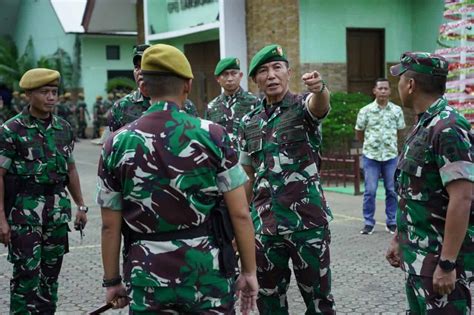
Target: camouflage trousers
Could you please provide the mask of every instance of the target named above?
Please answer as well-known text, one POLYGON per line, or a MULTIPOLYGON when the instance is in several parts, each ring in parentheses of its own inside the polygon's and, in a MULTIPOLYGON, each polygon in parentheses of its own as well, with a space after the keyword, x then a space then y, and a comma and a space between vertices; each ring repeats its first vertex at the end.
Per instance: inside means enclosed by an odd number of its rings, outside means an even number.
POLYGON ((451 315, 464 314, 471 314, 471 296, 465 276, 463 275, 456 281, 455 290, 448 295, 441 296, 435 293, 434 294, 432 282, 434 280, 430 277, 423 277, 410 274, 407 278, 405 285, 409 309, 406 314, 420 315, 429 314, 447 314, 451 315))
POLYGON ((58 278, 61 267, 64 254, 68 252, 68 224, 63 224, 54 226, 11 225, 11 241, 8 248, 8 259, 13 265, 13 274, 10 284, 10 314, 54 314, 56 308, 58 285, 58 278))
POLYGON ((335 304, 331 292, 331 278, 329 245, 331 236, 328 226, 295 232, 289 234, 273 236, 267 235, 256 235, 256 245, 257 275, 260 288, 257 303, 260 314, 288 314, 287 291, 290 283, 291 271, 289 267, 289 259, 291 258, 296 281, 307 309, 305 314, 335 314, 335 304))
MULTIPOLYGON (((207 243, 199 240, 204 238, 198 238, 191 240, 177 240, 169 242, 165 241, 161 242, 144 241, 140 244, 146 244, 148 250, 144 258, 142 250, 146 246, 132 245, 127 261, 134 265, 131 269, 129 281, 127 281, 127 291, 131 301, 130 306, 130 314, 235 314, 234 308, 235 300, 235 277, 224 277, 219 268, 219 250, 214 247, 211 242, 207 243), (156 269, 149 275, 142 268, 143 263, 152 256, 156 253, 155 260, 146 262, 156 269), (196 246, 200 242, 207 244, 200 247, 196 246)), ((127 276, 128 263, 124 263, 125 279, 127 276)))

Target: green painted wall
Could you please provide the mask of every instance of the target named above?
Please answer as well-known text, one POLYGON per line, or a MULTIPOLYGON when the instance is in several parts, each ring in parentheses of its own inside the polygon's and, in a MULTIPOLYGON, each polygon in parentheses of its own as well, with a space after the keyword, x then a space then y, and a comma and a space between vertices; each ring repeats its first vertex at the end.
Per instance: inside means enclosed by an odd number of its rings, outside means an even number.
POLYGON ((444 2, 440 0, 415 0, 412 5, 412 30, 413 34, 412 39, 412 50, 435 52, 433 51, 439 48, 436 43, 439 33, 439 28, 443 21, 444 2))
POLYGON ((398 60, 401 53, 408 50, 426 50, 433 51, 436 47, 436 39, 438 32, 438 28, 442 21, 443 0, 333 0, 329 1, 323 0, 300 0, 300 59, 302 63, 330 62, 341 63, 346 63, 346 28, 376 28, 385 29, 385 54, 387 62, 393 62, 398 60))
POLYGON ((19 1, 20 3, 14 37, 20 56, 24 52, 28 39, 32 37, 35 50, 35 56, 38 60, 42 56, 53 54, 59 48, 64 49, 72 58, 75 36, 74 34, 65 34, 63 29, 49 0, 40 0, 36 1, 30 0, 25 1, 19 1))
POLYGON ((153 0, 148 0, 148 22, 153 29, 155 34, 165 32, 180 30, 199 25, 216 22, 219 11, 219 2, 216 0, 213 2, 182 10, 181 1, 177 1, 180 7, 179 13, 175 11, 171 13, 168 12, 168 3, 175 1, 153 0))
POLYGON ((206 31, 192 34, 185 36, 180 37, 166 40, 157 41, 153 41, 149 44, 156 44, 161 43, 171 45, 183 51, 184 51, 184 45, 189 44, 210 41, 215 40, 219 40, 219 29, 213 29, 206 31))
POLYGON ((107 70, 133 70, 132 57, 132 49, 136 42, 136 38, 133 36, 121 37, 123 36, 109 36, 87 35, 82 35, 81 49, 82 53, 82 83, 87 104, 91 113, 92 105, 95 101, 95 97, 98 95, 106 96, 107 70), (120 45, 120 60, 106 60, 106 45, 120 45))

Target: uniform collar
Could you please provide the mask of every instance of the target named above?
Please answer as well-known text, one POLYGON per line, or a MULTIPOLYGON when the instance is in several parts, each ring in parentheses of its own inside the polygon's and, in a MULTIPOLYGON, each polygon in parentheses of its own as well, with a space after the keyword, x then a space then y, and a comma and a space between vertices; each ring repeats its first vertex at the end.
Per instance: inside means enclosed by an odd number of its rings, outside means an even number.
POLYGON ((144 114, 145 115, 155 112, 160 111, 165 111, 169 110, 174 111, 179 111, 180 109, 178 105, 176 103, 164 101, 160 101, 158 102, 153 104, 148 108, 144 114))
POLYGON ((420 124, 422 124, 427 120, 432 117, 438 114, 443 110, 445 109, 448 104, 448 103, 446 99, 447 98, 441 97, 438 99, 432 104, 430 106, 422 115, 420 120, 420 124))
MULTIPOLYGON (((289 107, 294 104, 297 100, 297 95, 292 93, 289 90, 281 101, 273 105, 274 106, 285 107, 283 108, 289 107)), ((265 108, 267 105, 267 101, 266 96, 264 99, 263 97, 262 103, 264 106, 265 108)))
MULTIPOLYGON (((38 123, 39 119, 31 115, 29 111, 30 105, 27 105, 22 111, 20 117, 20 119, 25 127, 30 128, 38 128, 38 123)), ((63 129, 63 126, 61 125, 57 116, 53 114, 50 115, 52 115, 51 126, 56 129, 61 130, 63 129)))

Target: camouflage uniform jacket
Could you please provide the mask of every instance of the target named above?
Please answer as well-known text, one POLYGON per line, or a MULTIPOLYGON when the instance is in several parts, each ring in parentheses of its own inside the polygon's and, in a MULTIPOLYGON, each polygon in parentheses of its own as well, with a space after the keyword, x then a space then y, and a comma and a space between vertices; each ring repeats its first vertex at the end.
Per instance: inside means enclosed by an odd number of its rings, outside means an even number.
POLYGON ((386 161, 394 158, 398 156, 397 135, 397 130, 405 129, 405 123, 402 109, 395 104, 390 102, 383 108, 377 104, 377 100, 361 108, 358 114, 355 129, 360 131, 364 131, 363 153, 367 158, 378 161, 386 161))
MULTIPOLYGON (((122 127, 134 121, 140 117, 150 106, 150 99, 146 97, 137 89, 119 100, 114 104, 109 114, 108 120, 108 124, 111 131, 116 131, 122 127)), ((197 111, 194 105, 190 100, 186 100, 184 107, 184 111, 193 116, 197 117, 197 111)))
MULTIPOLYGON (((432 277, 438 261, 442 246, 449 196, 445 188, 447 184, 458 179, 464 179, 474 182, 473 145, 474 137, 470 126, 466 119, 451 107, 447 105, 447 99, 440 98, 424 113, 405 143, 397 168, 397 189, 400 199, 397 217, 398 234, 403 264, 402 269, 411 274, 432 277)), ((458 275, 462 269, 474 271, 474 213, 471 205, 471 212, 467 235, 458 256, 458 275)))
POLYGON ((279 103, 267 109, 266 100, 260 101, 256 109, 244 117, 239 128, 240 159, 241 164, 252 166, 256 173, 255 183, 253 188, 252 217, 257 234, 279 235, 326 225, 333 218, 324 196, 316 163, 321 144, 320 125, 321 121, 313 116, 307 108, 307 96, 297 95, 288 92, 284 99, 279 103))
POLYGON ((249 92, 245 92, 241 87, 233 96, 227 96, 223 93, 211 101, 208 105, 205 118, 221 125, 225 128, 234 144, 237 149, 238 146, 237 141, 238 131, 238 127, 243 116, 251 112, 255 107, 258 101, 257 97, 249 92))
POLYGON ((0 126, 5 122, 12 116, 10 110, 6 107, 4 107, 0 109, 0 126))
MULTIPOLYGON (((131 229, 140 233, 158 233, 185 229, 203 224, 208 218, 220 195, 244 184, 247 180, 247 176, 239 163, 237 154, 232 147, 227 134, 222 127, 209 121, 199 119, 180 111, 176 104, 167 102, 154 103, 134 124, 129 124, 109 137, 104 146, 99 164, 97 201, 100 206, 122 211, 122 216, 131 229)), ((131 272, 131 285, 146 286, 164 286, 182 283, 175 279, 183 279, 190 270, 186 259, 200 259, 196 256, 204 249, 214 255, 218 250, 205 236, 189 240, 164 242, 142 241, 133 242, 129 250, 129 259, 124 271, 126 279, 131 272)), ((202 264, 208 264, 209 260, 203 260, 202 264)))
MULTIPOLYGON (((22 112, 6 122, 0 130, 0 166, 10 173, 15 174, 28 183, 47 184, 66 183, 68 171, 68 163, 73 163, 73 149, 74 145, 71 127, 66 121, 55 115, 52 116, 51 123, 45 128, 44 123, 29 114, 29 105, 22 112)), ((46 196, 32 196, 25 192, 20 192, 8 219, 10 224, 23 224, 36 225, 49 224, 58 225, 70 221, 71 215, 71 203, 65 190, 46 200, 46 196), (44 210, 46 203, 53 203, 50 210, 44 210)))

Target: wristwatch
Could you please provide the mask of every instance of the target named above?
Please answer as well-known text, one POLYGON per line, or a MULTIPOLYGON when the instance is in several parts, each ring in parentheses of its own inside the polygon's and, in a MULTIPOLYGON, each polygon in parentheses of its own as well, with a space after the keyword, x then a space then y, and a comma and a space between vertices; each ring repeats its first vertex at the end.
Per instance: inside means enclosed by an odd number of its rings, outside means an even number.
POLYGON ((455 269, 456 265, 456 262, 454 261, 440 259, 438 263, 438 264, 443 271, 449 272, 455 269))
POLYGON ((88 211, 88 207, 86 206, 78 206, 78 211, 84 211, 82 212, 87 213, 88 211))

